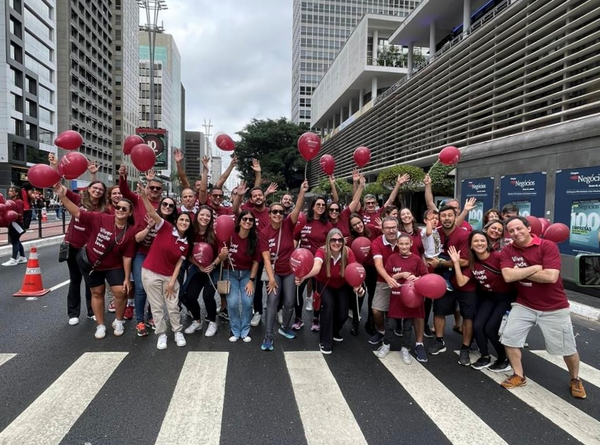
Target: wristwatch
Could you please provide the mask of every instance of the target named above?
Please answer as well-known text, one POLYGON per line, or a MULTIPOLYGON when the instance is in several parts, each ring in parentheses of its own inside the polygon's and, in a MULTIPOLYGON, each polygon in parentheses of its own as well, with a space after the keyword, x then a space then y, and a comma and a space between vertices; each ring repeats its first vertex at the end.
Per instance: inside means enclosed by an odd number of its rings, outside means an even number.
POLYGON ((249 277, 249 280, 253 282, 255 282, 256 278, 254 277, 249 277))

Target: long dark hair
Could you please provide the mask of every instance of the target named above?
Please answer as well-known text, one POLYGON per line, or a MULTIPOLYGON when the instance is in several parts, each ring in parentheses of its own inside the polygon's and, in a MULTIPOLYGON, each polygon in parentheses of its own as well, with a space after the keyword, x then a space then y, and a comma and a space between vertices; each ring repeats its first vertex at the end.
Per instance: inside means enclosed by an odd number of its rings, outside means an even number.
POLYGON ((362 217, 357 213, 352 213, 349 217, 348 222, 350 233, 353 238, 361 237, 363 236, 369 238, 367 239, 371 239, 372 234, 371 233, 367 226, 362 219, 362 217), (361 234, 355 231, 350 222, 353 218, 357 218, 363 221, 363 225, 364 229, 362 234, 361 234))
MULTIPOLYGON (((246 255, 253 257, 255 254, 258 243, 258 237, 256 231, 256 224, 254 223, 249 231, 247 242, 246 255)), ((236 234, 240 232, 241 224, 242 217, 248 215, 252 217, 255 222, 255 217, 249 209, 241 211, 236 220, 235 230, 236 234)))
POLYGON ((174 227, 176 227, 176 223, 179 217, 183 215, 187 215, 190 221, 190 225, 189 226, 184 233, 183 236, 187 241, 190 248, 190 252, 193 245, 195 234, 194 230, 194 226, 195 214, 192 212, 183 211, 178 214, 175 220, 174 227))
MULTIPOLYGON (((127 202, 130 207, 131 213, 128 217, 127 220, 127 224, 133 227, 135 223, 134 214, 134 206, 132 201, 126 198, 122 198, 118 201, 121 202, 127 202)), ((105 191, 106 193, 106 188, 105 191)))
POLYGON ((210 214, 210 219, 209 223, 206 228, 205 239, 208 244, 212 245, 216 242, 216 237, 214 231, 214 221, 213 210, 210 206, 206 205, 199 206, 198 212, 195 217, 193 221, 194 231, 194 235, 200 235, 200 227, 198 221, 198 216, 201 210, 208 210, 210 214))
POLYGON ((327 203, 326 199, 322 196, 319 195, 314 197, 309 208, 308 207, 307 216, 307 222, 315 220, 314 215, 314 208, 318 200, 323 200, 323 201, 325 205, 325 210, 318 220, 323 223, 327 223, 328 221, 327 203))
POLYGON ((480 262, 480 261, 476 254, 471 247, 472 240, 475 235, 481 235, 485 237, 487 244, 486 250, 489 254, 493 251, 493 247, 492 243, 490 239, 484 231, 480 230, 473 230, 469 235, 468 239, 469 251, 469 268, 473 271, 475 262, 480 262))
MULTIPOLYGON (((177 219, 179 215, 176 201, 172 198, 166 196, 161 199, 158 206, 157 211, 158 215, 166 221, 174 225, 175 225, 177 219), (175 207, 174 206, 173 212, 169 215, 164 215, 162 211, 162 204, 165 199, 168 199, 172 201, 175 207)), ((191 221, 193 223, 189 226, 193 227, 194 220, 197 219, 191 215, 191 221)))
POLYGON ((402 211, 407 210, 410 212, 413 219, 412 222, 412 232, 415 234, 419 234, 420 230, 415 217, 413 213, 410 209, 405 207, 405 208, 400 209, 398 213, 398 219, 400 231, 404 231, 404 223, 402 222, 401 215, 402 211))
MULTIPOLYGON (((108 201, 107 196, 107 186, 101 181, 92 181, 85 190, 84 189, 81 195, 81 206, 90 211, 94 211, 103 212, 106 210, 108 201), (104 190, 103 194, 100 198, 97 205, 94 205, 91 200, 91 197, 89 193, 89 188, 97 184, 101 184, 104 190)), ((127 200, 126 201, 131 203, 131 201, 127 200)))

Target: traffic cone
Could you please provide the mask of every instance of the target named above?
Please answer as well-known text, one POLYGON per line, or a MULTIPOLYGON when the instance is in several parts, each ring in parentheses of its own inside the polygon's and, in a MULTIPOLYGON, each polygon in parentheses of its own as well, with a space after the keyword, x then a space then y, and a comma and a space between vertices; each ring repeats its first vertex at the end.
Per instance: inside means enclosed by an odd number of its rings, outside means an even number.
POLYGON ((41 211, 42 218, 42 222, 48 222, 47 215, 47 211, 44 207, 41 211))
POLYGON ((22 285, 21 290, 13 295, 15 297, 36 297, 43 296, 51 291, 43 288, 41 272, 38 259, 36 246, 30 249, 30 254, 27 265, 26 271, 22 285))

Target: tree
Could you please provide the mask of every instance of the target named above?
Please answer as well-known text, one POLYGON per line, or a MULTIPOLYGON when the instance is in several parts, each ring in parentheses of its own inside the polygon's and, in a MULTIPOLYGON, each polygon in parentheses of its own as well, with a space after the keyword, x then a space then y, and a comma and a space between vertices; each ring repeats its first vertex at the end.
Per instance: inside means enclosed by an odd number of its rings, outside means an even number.
POLYGON ((242 131, 237 133, 242 139, 236 144, 237 168, 241 177, 251 186, 254 182, 254 172, 251 167, 253 158, 258 159, 261 166, 263 183, 277 182, 280 189, 285 189, 298 187, 304 179, 304 170, 305 162, 301 157, 296 146, 299 136, 308 130, 307 125, 298 125, 288 121, 285 117, 277 120, 268 119, 264 120, 253 119, 242 131))
POLYGON ((411 208, 412 204, 412 193, 423 190, 423 180, 425 176, 425 173, 422 168, 410 165, 397 165, 384 170, 378 175, 377 182, 389 192, 393 189, 399 175, 407 174, 410 176, 410 180, 401 186, 396 200, 400 202, 400 208, 406 207, 411 208))
MULTIPOLYGON (((347 181, 343 179, 336 179, 335 182, 336 188, 341 202, 350 202, 352 198, 352 184, 347 181)), ((320 195, 327 195, 331 194, 331 188, 329 180, 327 177, 324 177, 314 189, 313 192, 320 195)))
POLYGON ((455 168, 457 167, 452 165, 451 166, 445 165, 440 162, 436 162, 430 169, 428 173, 432 180, 432 190, 434 194, 445 196, 454 196, 454 180, 447 177, 447 174, 455 168))

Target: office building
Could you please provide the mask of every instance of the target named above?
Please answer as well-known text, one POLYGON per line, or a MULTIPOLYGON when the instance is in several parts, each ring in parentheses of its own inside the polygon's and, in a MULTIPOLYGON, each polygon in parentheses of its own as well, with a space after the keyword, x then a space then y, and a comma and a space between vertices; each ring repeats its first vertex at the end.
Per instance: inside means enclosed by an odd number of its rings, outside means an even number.
POLYGON ((202 162, 201 161, 204 156, 207 156, 206 145, 206 139, 204 133, 197 131, 185 131, 185 138, 184 165, 187 176, 191 185, 196 179, 200 178, 203 168, 202 162))

